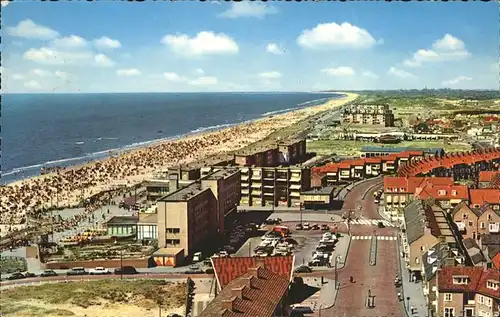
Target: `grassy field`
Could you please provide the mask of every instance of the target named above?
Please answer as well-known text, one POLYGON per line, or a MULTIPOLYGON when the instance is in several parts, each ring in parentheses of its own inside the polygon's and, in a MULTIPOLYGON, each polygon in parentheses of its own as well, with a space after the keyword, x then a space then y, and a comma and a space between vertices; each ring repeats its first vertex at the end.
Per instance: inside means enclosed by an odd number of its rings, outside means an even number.
POLYGON ((0 301, 3 316, 78 316, 97 317, 118 316, 122 317, 143 316, 157 316, 159 303, 163 308, 163 312, 177 312, 183 310, 187 288, 187 283, 169 283, 159 280, 99 280, 95 281, 74 282, 51 284, 44 284, 33 286, 24 286, 2 290, 0 301))
MULTIPOLYGON (((327 155, 331 154, 344 155, 358 155, 360 150, 364 146, 379 146, 381 145, 373 142, 350 141, 336 140, 319 140, 317 141, 308 141, 307 148, 309 152, 315 152, 319 155, 327 155)), ((407 147, 430 148, 444 148, 445 152, 469 151, 471 147, 464 144, 445 144, 439 141, 405 141, 398 144, 386 144, 385 147, 407 147)))

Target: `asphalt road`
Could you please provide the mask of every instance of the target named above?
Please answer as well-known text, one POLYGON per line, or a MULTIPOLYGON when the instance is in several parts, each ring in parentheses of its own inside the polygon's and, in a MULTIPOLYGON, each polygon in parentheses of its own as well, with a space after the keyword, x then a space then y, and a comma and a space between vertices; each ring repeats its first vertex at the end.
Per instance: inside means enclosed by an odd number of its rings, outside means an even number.
MULTIPOLYGON (((339 271, 339 292, 335 304, 332 308, 320 311, 322 317, 338 317, 347 316, 351 317, 364 316, 403 316, 404 313, 397 298, 397 291, 393 284, 394 275, 397 270, 397 240, 382 240, 377 242, 377 261, 375 266, 370 266, 369 261, 371 240, 352 240, 345 267, 339 271), (366 304, 369 293, 374 297, 374 308, 368 308, 366 304), (350 283, 350 276, 354 277, 354 283, 350 283)), ((382 219, 378 214, 372 193, 380 188, 380 178, 360 184, 353 188, 346 197, 343 210, 354 210, 353 217, 360 217, 366 219, 382 219), (361 210, 357 209, 360 204, 362 206, 361 210)), ((350 224, 351 235, 368 236, 379 235, 396 236, 396 229, 392 227, 379 228, 375 226, 350 224)), ((346 225, 339 225, 339 231, 347 231, 346 225)))

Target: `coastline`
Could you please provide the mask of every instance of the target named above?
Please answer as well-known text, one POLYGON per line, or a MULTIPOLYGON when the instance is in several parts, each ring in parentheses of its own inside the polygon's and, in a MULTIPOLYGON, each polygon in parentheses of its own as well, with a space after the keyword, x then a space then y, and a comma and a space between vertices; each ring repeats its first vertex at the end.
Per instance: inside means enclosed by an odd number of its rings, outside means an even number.
MULTIPOLYGON (((167 145, 178 145, 212 139, 223 139, 216 146, 205 147, 186 157, 175 162, 167 161, 160 166, 148 167, 137 169, 136 174, 119 179, 108 180, 86 188, 85 192, 93 194, 103 190, 114 182, 121 181, 133 185, 151 177, 154 170, 161 170, 179 164, 188 164, 200 160, 217 153, 235 151, 263 139, 276 130, 289 126, 318 113, 337 108, 356 99, 358 95, 353 93, 335 92, 329 92, 342 95, 340 98, 329 99, 325 103, 288 112, 261 117, 247 122, 238 123, 213 131, 202 131, 184 135, 171 139, 157 141, 142 147, 126 149, 117 156, 108 157, 69 167, 59 173, 54 172, 18 180, 8 183, 5 187, 13 187, 40 182, 47 178, 54 178, 69 172, 94 167, 98 164, 105 165, 111 161, 118 162, 122 161, 124 165, 132 159, 142 155, 147 155, 147 151, 161 151, 160 147, 167 145)), ((78 201, 78 194, 73 193, 60 193, 63 199, 59 205, 75 205, 78 201)))

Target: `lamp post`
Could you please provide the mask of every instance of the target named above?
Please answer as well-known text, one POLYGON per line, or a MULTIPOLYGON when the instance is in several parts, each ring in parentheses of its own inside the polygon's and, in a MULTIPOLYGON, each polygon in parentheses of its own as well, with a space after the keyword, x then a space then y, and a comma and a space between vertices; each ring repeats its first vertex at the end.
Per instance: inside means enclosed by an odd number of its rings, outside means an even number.
MULTIPOLYGON (((123 279, 123 250, 120 246, 120 279, 123 279)), ((117 245, 117 240, 114 241, 115 245, 117 245)))
POLYGON ((335 269, 334 273, 335 279, 334 277, 335 283, 335 288, 337 291, 339 287, 338 278, 338 263, 341 258, 340 254, 335 257, 335 269))

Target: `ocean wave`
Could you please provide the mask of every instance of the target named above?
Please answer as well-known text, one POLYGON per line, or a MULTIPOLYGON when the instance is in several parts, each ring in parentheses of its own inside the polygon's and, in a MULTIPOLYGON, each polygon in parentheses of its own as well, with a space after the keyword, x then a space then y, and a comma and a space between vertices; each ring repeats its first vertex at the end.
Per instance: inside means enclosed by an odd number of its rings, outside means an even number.
MULTIPOLYGON (((12 169, 11 171, 2 172, 1 176, 6 176, 20 173, 26 171, 37 169, 39 170, 42 167, 52 167, 62 163, 67 163, 75 161, 81 161, 91 159, 106 158, 109 153, 121 153, 129 151, 133 149, 139 148, 159 143, 176 140, 186 136, 208 131, 215 131, 241 124, 245 124, 260 119, 258 118, 232 123, 227 123, 205 127, 201 127, 194 129, 189 132, 167 137, 132 143, 116 148, 108 149, 85 154, 84 156, 54 160, 43 163, 22 167, 12 169)), ((261 115, 261 117, 284 113, 300 109, 307 105, 325 100, 331 99, 336 97, 326 97, 298 104, 294 107, 267 112, 261 115)), ((118 140, 118 137, 100 137, 95 140, 118 140)), ((74 144, 85 144, 81 141, 74 144)))

